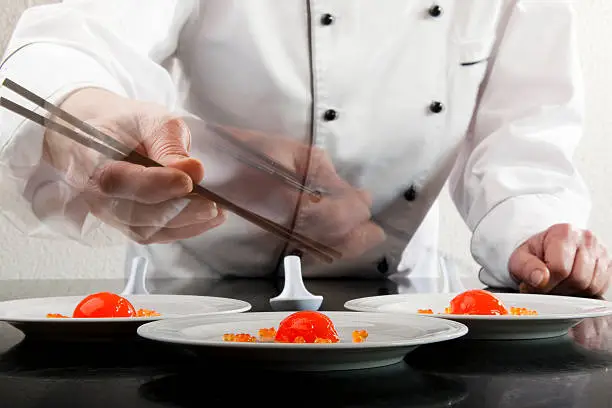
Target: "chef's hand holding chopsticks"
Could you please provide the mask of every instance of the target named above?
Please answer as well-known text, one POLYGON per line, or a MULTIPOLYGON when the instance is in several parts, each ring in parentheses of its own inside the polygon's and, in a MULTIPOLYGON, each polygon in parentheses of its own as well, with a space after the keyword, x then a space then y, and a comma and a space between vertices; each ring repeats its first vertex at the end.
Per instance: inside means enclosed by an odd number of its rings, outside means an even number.
MULTIPOLYGON (((92 88, 78 91, 67 98, 60 107, 125 145, 156 161, 166 167, 144 167, 119 160, 111 160, 64 137, 48 131, 45 136, 44 159, 62 174, 62 183, 51 183, 40 189, 33 200, 34 211, 43 219, 47 215, 65 214, 68 207, 83 207, 106 224, 116 228, 140 244, 165 243, 194 237, 222 224, 226 218, 224 211, 209 200, 189 194, 196 183, 201 183, 205 172, 214 174, 214 161, 220 157, 218 150, 200 160, 190 156, 189 152, 195 125, 170 113, 162 106, 127 99, 106 91, 92 88)), ((323 196, 317 200, 286 184, 286 179, 242 165, 224 184, 210 190, 245 208, 265 208, 259 214, 286 224, 296 208, 300 208, 295 226, 295 231, 341 252, 344 258, 358 256, 384 240, 384 231, 370 220, 371 200, 367 192, 354 188, 337 174, 331 160, 325 152, 293 139, 256 132, 224 127, 235 138, 298 176, 308 174, 309 184, 323 190, 323 196)), ((221 160, 222 173, 232 173, 231 168, 240 162, 230 155, 221 160)), ((194 142, 201 143, 215 139, 214 131, 207 127, 207 134, 196 134, 194 142)))
POLYGON ((195 197, 189 200, 185 198, 204 177, 204 166, 197 160, 189 157, 190 132, 181 119, 174 117, 164 108, 158 105, 130 100, 100 89, 89 88, 77 91, 68 97, 60 107, 126 145, 155 160, 166 167, 143 167, 123 161, 113 161, 62 136, 49 131, 45 134, 44 159, 63 175, 63 183, 48 184, 36 193, 33 202, 34 211, 42 218, 54 213, 63 212, 74 203, 85 204, 88 211, 107 224, 113 226, 135 241, 143 244, 171 242, 196 236, 223 223, 226 215, 212 202, 200 197, 195 197))
POLYGON ((234 161, 238 170, 234 170, 233 180, 217 190, 230 199, 242 205, 261 208, 261 214, 284 223, 291 219, 297 207, 298 211, 294 226, 295 231, 340 252, 343 259, 358 257, 384 241, 385 235, 383 229, 371 221, 371 211, 372 203, 370 195, 367 191, 354 187, 338 174, 328 153, 321 149, 287 136, 224 126, 216 132, 224 132, 266 158, 272 160, 293 175, 293 180, 299 180, 301 188, 307 187, 311 191, 321 191, 323 195, 317 200, 310 192, 301 190, 290 183, 278 172, 272 175, 248 165, 241 164, 230 156, 223 160, 225 169, 227 162, 234 161))

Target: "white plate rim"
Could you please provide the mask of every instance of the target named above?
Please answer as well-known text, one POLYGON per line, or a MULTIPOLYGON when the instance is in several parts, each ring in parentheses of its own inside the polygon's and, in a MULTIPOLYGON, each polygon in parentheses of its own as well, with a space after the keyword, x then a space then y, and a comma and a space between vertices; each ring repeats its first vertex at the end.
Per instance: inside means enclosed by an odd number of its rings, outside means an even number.
MULTIPOLYGON (((222 348, 243 347, 250 348, 254 347, 262 349, 287 349, 291 350, 316 348, 328 350, 366 349, 383 349, 403 347, 414 347, 452 340, 465 336, 468 332, 468 327, 459 322, 419 315, 409 317, 414 320, 433 321, 437 320, 447 322, 442 326, 450 329, 449 333, 439 333, 409 340, 379 343, 371 343, 367 341, 360 343, 347 342, 343 343, 321 343, 317 344, 307 343, 279 343, 267 342, 257 343, 225 342, 221 340, 215 342, 184 338, 182 339, 159 335, 155 330, 163 330, 165 325, 185 325, 185 327, 172 329, 176 331, 188 328, 191 323, 197 323, 201 325, 207 323, 219 323, 220 316, 193 316, 169 320, 162 320, 143 324, 137 330, 137 334, 149 340, 196 347, 222 348)), ((388 319, 394 319, 404 325, 409 326, 405 316, 400 317, 396 314, 341 311, 322 311, 334 321, 334 315, 356 313, 365 318, 381 319, 385 317, 388 319)), ((226 316, 223 318, 236 319, 255 318, 266 315, 269 319, 273 315, 280 316, 285 316, 293 312, 250 312, 238 315, 226 316)), ((389 325, 389 320, 384 321, 389 325)))
MULTIPOLYGON (((220 301, 233 302, 236 304, 236 308, 230 310, 196 313, 198 314, 138 317, 96 318, 49 318, 45 316, 39 317, 25 317, 0 315, 0 322, 14 323, 67 324, 90 323, 117 323, 140 322, 148 322, 196 316, 206 316, 242 313, 251 310, 252 306, 249 302, 232 298, 210 296, 188 295, 158 294, 151 294, 147 295, 121 295, 127 298, 146 298, 150 299, 155 297, 164 298, 174 297, 183 299, 202 300, 208 299, 220 301)), ((72 295, 70 296, 61 296, 47 297, 27 298, 7 300, 0 302, 0 313, 7 307, 20 303, 50 301, 54 300, 81 299, 89 295, 72 295)))
MULTIPOLYGON (((390 303, 377 303, 378 300, 382 301, 386 299, 406 299, 417 296, 442 296, 451 298, 461 293, 460 291, 455 293, 429 293, 407 294, 397 294, 365 297, 348 300, 344 305, 345 309, 358 312, 364 312, 387 313, 407 315, 422 315, 439 318, 458 320, 479 320, 514 321, 574 320, 607 316, 612 315, 612 302, 604 300, 554 295, 523 294, 517 293, 492 293, 503 301, 503 298, 521 298, 537 296, 539 297, 554 298, 562 302, 578 302, 583 304, 588 303, 601 306, 593 310, 578 313, 525 315, 524 316, 504 315, 462 315, 443 313, 423 314, 407 311, 381 311, 377 308, 390 303), (378 304, 363 305, 362 302, 373 302, 378 304)), ((428 308, 424 304, 423 309, 428 308)))

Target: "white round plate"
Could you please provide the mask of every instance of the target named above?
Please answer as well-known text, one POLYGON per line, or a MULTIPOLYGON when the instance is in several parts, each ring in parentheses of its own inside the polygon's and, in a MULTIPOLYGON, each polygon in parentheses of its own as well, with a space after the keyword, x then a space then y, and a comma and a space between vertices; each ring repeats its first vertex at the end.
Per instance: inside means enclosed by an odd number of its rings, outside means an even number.
POLYGON ((71 316, 76 306, 87 295, 81 296, 54 297, 21 299, 0 302, 0 321, 7 322, 28 335, 42 336, 47 338, 76 340, 95 339, 127 335, 135 335, 138 326, 152 321, 170 319, 198 315, 212 315, 238 313, 247 311, 252 308, 249 303, 236 299, 202 296, 168 295, 129 295, 123 296, 130 301, 136 309, 144 308, 157 311, 162 316, 150 317, 108 318, 46 318, 47 313, 58 313, 67 316, 71 316))
POLYGON ((139 327, 138 334, 147 339, 185 346, 196 354, 207 359, 207 363, 213 363, 255 366, 260 368, 299 371, 322 371, 370 368, 390 365, 402 361, 406 354, 419 346, 459 338, 467 333, 467 328, 460 323, 423 316, 403 316, 375 313, 325 312, 332 320, 341 339, 339 343, 323 344, 250 343, 225 342, 222 338, 224 333, 247 333, 256 336, 260 328, 278 327, 281 320, 291 312, 264 312, 260 313, 246 313, 238 315, 195 317, 152 322, 139 327), (352 343, 353 330, 367 330, 370 336, 362 343, 352 343))
POLYGON ((418 315, 418 309, 432 309, 435 314, 429 316, 451 320, 463 323, 470 329, 466 338, 489 340, 508 340, 549 338, 565 335, 574 326, 584 319, 612 315, 612 303, 607 301, 573 297, 527 294, 514 294, 494 293, 506 307, 523 307, 537 311, 538 315, 524 316, 502 315, 489 316, 473 315, 458 315, 441 313, 458 293, 443 294, 435 293, 425 293, 421 294, 404 294, 369 297, 351 300, 345 303, 345 308, 349 310, 363 312, 397 313, 405 315, 418 315))

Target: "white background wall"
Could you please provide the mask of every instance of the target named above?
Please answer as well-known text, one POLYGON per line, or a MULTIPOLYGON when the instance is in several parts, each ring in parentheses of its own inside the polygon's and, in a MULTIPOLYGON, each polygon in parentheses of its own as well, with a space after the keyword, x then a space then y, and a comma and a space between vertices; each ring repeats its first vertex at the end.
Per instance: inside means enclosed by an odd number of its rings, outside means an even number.
MULTIPOLYGON (((607 163, 612 155, 612 99, 612 48, 609 44, 612 33, 612 0, 577 0, 576 3, 580 18, 580 40, 587 92, 587 118, 586 135, 576 155, 576 162, 591 189, 594 205, 591 220, 592 230, 612 248, 612 221, 608 209, 612 202, 612 192, 608 180, 612 172, 612 166, 607 163)), ((4 219, 0 217, 0 279, 27 279, 73 277, 83 278, 94 277, 123 277, 123 249, 115 248, 101 250, 83 247, 77 244, 53 242, 26 238, 4 219)), ((441 242, 442 250, 468 263, 472 263, 468 248, 470 235, 444 191, 442 199, 442 221, 441 242)), ((28 6, 52 2, 48 0, 0 0, 0 47, 4 46, 20 13, 28 6)))

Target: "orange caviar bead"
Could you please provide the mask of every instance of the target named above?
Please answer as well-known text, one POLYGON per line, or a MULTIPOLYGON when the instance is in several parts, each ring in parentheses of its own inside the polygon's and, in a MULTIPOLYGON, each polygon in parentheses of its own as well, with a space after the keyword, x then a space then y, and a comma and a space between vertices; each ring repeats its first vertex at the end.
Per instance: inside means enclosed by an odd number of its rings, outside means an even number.
POLYGON ((320 338, 316 338, 314 341, 314 343, 331 343, 333 342, 329 339, 320 338))
POLYGON ((521 316, 522 315, 537 315, 537 311, 528 309, 527 308, 517 307, 511 307, 509 312, 513 315, 521 316))
POLYGON ((48 318, 67 318, 69 317, 61 314, 52 313, 50 313, 45 316, 48 318))
POLYGON ((159 313, 153 310, 151 310, 142 308, 137 310, 136 315, 138 317, 154 317, 161 316, 159 313))
POLYGON ((352 332, 352 339, 354 343, 361 343, 365 341, 368 336, 368 332, 365 330, 356 330, 352 332))
POLYGON ((255 337, 245 333, 239 333, 241 334, 237 334, 234 339, 234 342, 256 342, 256 338, 255 337))
POLYGON ((418 313, 423 314, 433 314, 433 310, 431 309, 418 309, 418 313))
POLYGON ((296 336, 294 339, 293 343, 306 343, 306 339, 305 341, 304 337, 300 336, 296 336))
POLYGON ((262 328, 258 330, 259 340, 262 341, 267 342, 274 341, 276 334, 276 329, 273 327, 269 328, 262 328))
POLYGON ((236 334, 228 333, 223 335, 223 341, 232 342, 256 342, 256 338, 246 333, 242 333, 236 334))

